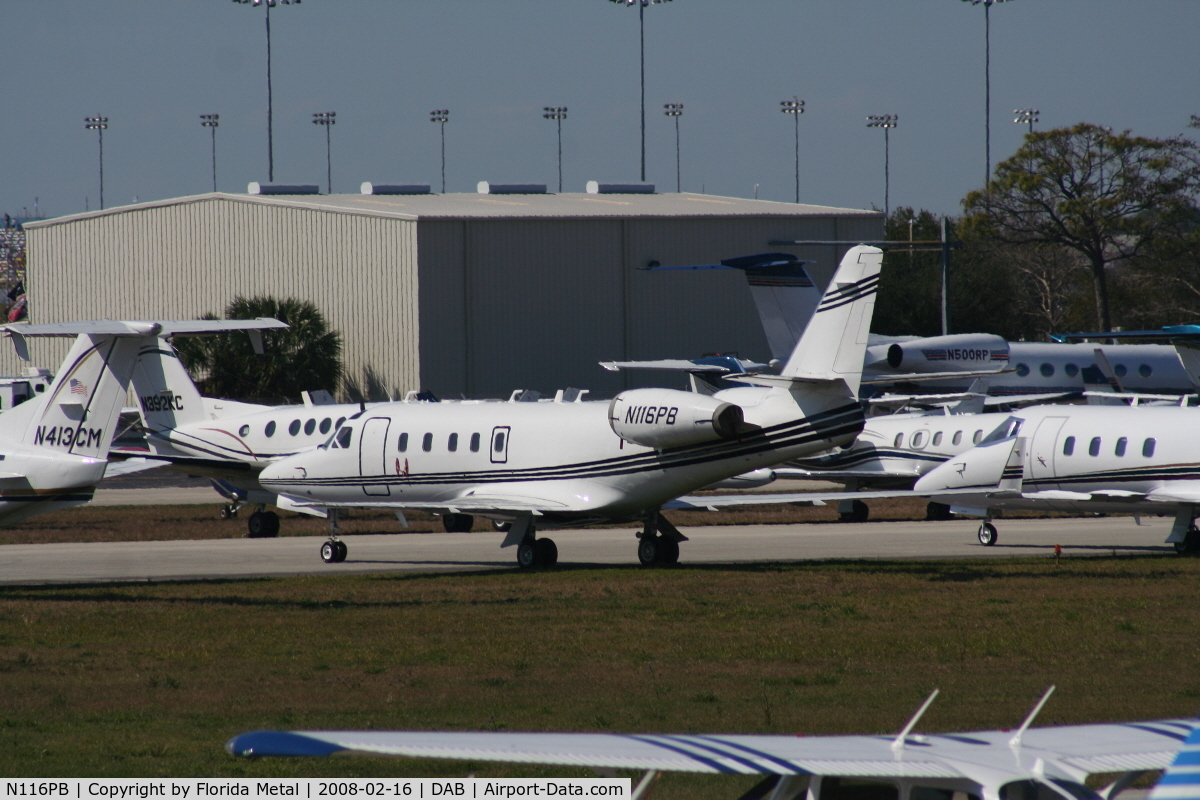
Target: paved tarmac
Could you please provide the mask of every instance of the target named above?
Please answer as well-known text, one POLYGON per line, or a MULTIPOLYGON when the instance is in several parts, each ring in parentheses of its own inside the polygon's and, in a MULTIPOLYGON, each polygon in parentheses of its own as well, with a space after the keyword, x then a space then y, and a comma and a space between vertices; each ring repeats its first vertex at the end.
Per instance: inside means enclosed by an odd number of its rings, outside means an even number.
MULTIPOLYGON (((353 535, 350 520, 342 537, 348 547, 348 559, 342 564, 326 565, 319 559, 320 536, 192 541, 0 545, 0 585, 179 580, 319 574, 448 572, 515 568, 515 548, 500 550, 501 533, 353 535)), ((1061 545, 1064 557, 1117 554, 1170 554, 1174 549, 1164 543, 1172 522, 1169 518, 1145 519, 1139 528, 1130 517, 998 520, 999 541, 989 548, 978 544, 975 535, 978 522, 966 519, 941 522, 888 522, 727 526, 682 528, 689 541, 681 544, 681 564, 721 564, 832 559, 907 559, 1036 556, 1052 558, 1055 544, 1061 545)), ((560 566, 637 565, 634 528, 549 531, 547 535, 557 542, 560 566)))

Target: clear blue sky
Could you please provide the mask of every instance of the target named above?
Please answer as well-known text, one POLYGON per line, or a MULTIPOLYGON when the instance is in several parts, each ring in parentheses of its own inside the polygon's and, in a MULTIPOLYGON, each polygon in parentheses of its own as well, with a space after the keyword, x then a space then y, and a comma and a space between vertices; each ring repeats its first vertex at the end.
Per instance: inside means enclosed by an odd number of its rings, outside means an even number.
MULTIPOLYGON (((439 183, 438 127, 427 120, 431 108, 450 108, 447 130, 448 191, 473 191, 477 181, 557 183, 554 124, 541 117, 545 104, 570 107, 563 131, 565 190, 581 191, 586 180, 636 181, 639 161, 637 10, 602 0, 307 0, 273 10, 276 182, 325 184, 324 138, 311 113, 332 110, 334 192, 356 192, 361 181, 439 183)), ((661 105, 682 101, 683 189, 746 197, 793 199, 793 127, 778 103, 796 94, 808 104, 800 122, 802 202, 861 208, 883 205, 883 134, 864 125, 867 114, 898 113, 901 122, 891 135, 891 203, 957 214, 964 193, 982 184, 984 172, 984 9, 959 0, 677 0, 646 9, 648 180, 667 190, 675 189, 674 130, 661 105)), ((266 181, 264 10, 223 0, 4 0, 0 10, 6 112, 0 119, 0 211, 17 214, 35 203, 47 217, 76 212, 98 203, 97 135, 83 129, 83 117, 99 113, 111 119, 104 141, 106 206, 199 193, 211 189, 209 137, 197 115, 218 112, 218 182, 222 191, 244 192, 248 181, 266 181)), ((992 6, 992 163, 1012 154, 1023 133, 1010 114, 1016 107, 1039 107, 1042 129, 1086 121, 1155 137, 1185 134, 1190 113, 1200 113, 1200 4, 1194 0, 1016 0, 992 6)))

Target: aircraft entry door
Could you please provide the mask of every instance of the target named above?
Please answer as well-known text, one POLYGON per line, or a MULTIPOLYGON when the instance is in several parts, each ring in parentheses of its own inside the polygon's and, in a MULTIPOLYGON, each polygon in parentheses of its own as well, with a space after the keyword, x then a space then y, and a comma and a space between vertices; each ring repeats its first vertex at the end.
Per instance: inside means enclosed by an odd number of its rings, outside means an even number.
POLYGON ((1050 482, 1055 474, 1055 459, 1060 456, 1062 445, 1060 432, 1068 417, 1064 416, 1048 416, 1041 420, 1029 444, 1029 455, 1026 467, 1026 478, 1037 481, 1031 489, 1058 489, 1057 482, 1050 482))
MULTIPOLYGON (((386 479, 388 474, 385 462, 385 452, 390 418, 371 418, 365 421, 360 439, 360 476, 367 478, 386 479)), ((390 495, 390 488, 384 483, 369 483, 364 481, 363 488, 366 495, 385 496, 390 495)))
POLYGON ((510 427, 506 426, 494 427, 491 438, 490 453, 491 463, 507 463, 507 452, 510 435, 510 427))

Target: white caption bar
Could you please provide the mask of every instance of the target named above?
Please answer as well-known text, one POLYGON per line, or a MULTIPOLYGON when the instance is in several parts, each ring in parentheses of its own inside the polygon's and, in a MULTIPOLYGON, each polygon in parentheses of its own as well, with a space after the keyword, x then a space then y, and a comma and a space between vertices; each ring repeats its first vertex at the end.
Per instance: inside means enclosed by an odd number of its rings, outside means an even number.
POLYGON ((524 798, 630 798, 632 781, 627 778, 564 778, 560 779, 522 778, 507 779, 461 778, 457 779, 211 779, 122 779, 6 780, 0 782, 1 798, 29 798, 91 800, 149 800, 153 798, 173 798, 177 800, 213 800, 217 798, 302 798, 306 800, 370 800, 382 798, 457 800, 461 798, 482 800, 524 798))

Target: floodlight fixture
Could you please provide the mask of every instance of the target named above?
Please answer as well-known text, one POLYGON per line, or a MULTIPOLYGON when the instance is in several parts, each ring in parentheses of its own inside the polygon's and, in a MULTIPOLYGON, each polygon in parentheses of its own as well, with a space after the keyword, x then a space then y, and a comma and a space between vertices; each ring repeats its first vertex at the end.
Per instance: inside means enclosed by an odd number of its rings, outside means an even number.
POLYGON ((986 187, 991 178, 990 143, 990 7, 996 3, 1008 2, 1008 0, 961 0, 975 6, 982 5, 985 10, 985 168, 985 179, 984 184, 986 187))
POLYGON ((215 135, 217 126, 219 127, 219 114, 200 114, 201 125, 210 129, 211 133, 212 163, 212 177, 213 193, 217 191, 215 135))
POLYGON ((885 221, 890 213, 890 153, 889 130, 898 126, 898 114, 885 114, 867 116, 867 127, 883 128, 885 137, 885 221))
POLYGON ((794 121, 795 147, 795 201, 798 205, 800 201, 799 180, 799 164, 798 123, 799 115, 805 112, 805 101, 801 100, 794 96, 792 100, 785 100, 780 102, 780 109, 781 113, 789 114, 793 116, 794 121))
POLYGON ((562 127, 562 123, 567 117, 568 108, 564 106, 562 107, 543 107, 543 118, 556 122, 557 128, 558 154, 558 192, 561 193, 563 185, 562 172, 562 141, 561 137, 562 127))
POLYGON ((643 184, 646 180, 645 157, 645 58, 644 33, 644 11, 647 6, 662 4, 672 0, 610 0, 610 2, 627 6, 638 6, 639 10, 640 80, 641 93, 640 106, 641 136, 641 164, 640 179, 643 184))
POLYGON ((327 194, 332 194, 331 179, 331 158, 330 129, 336 122, 336 112, 318 112, 313 114, 312 122, 317 125, 323 126, 326 132, 327 148, 327 194))
POLYGON ((1028 109, 1014 109, 1014 113, 1015 117, 1013 121, 1018 124, 1027 124, 1029 133, 1033 133, 1033 124, 1039 121, 1040 110, 1030 108, 1028 109))
POLYGON ((249 5, 253 7, 264 6, 266 41, 267 112, 268 178, 268 182, 274 182, 273 171, 273 109, 270 10, 278 5, 299 5, 302 0, 233 0, 234 4, 249 5))
POLYGON ((85 118, 85 129, 90 130, 96 130, 98 135, 99 151, 99 193, 100 209, 104 210, 104 183, 103 160, 103 131, 108 128, 108 117, 98 116, 85 118))
POLYGON ((681 172, 680 149, 680 117, 682 116, 684 107, 682 103, 668 103, 664 105, 664 115, 670 118, 674 118, 675 123, 676 143, 677 190, 677 193, 681 192, 681 172))
POLYGON ((444 194, 446 190, 445 171, 445 124, 448 120, 449 109, 436 109, 430 112, 430 121, 439 124, 441 135, 441 165, 442 193, 444 194))

